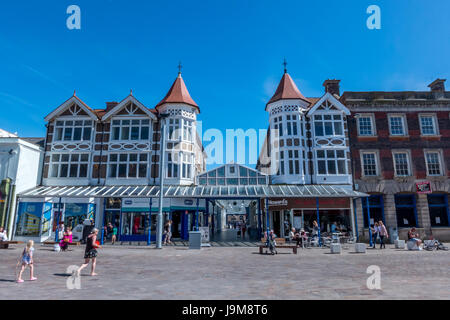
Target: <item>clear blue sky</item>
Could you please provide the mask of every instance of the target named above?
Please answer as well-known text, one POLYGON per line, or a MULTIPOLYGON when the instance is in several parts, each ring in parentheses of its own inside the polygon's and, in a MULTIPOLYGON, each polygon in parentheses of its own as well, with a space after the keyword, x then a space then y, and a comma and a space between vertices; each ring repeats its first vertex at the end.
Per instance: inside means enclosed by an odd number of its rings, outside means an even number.
POLYGON ((91 0, 57 1, 42 0, 38 1, 1 1, 0 10, 0 128, 25 136, 44 136, 45 130, 43 117, 76 92, 92 108, 103 108, 106 101, 121 101, 133 88, 134 96, 151 108, 164 96, 176 76, 178 60, 183 62, 183 77, 194 100, 199 104, 204 128, 266 128, 269 120, 264 108, 282 75, 282 61, 285 56, 288 61, 288 70, 305 96, 319 96, 323 94, 322 81, 328 78, 341 79, 341 90, 429 90, 426 86, 437 77, 450 78, 450 1, 397 0, 393 1, 366 0, 282 1, 246 1, 242 0, 176 1, 91 0), (382 30, 369 30, 366 26, 366 7, 375 3, 381 7, 382 30), (66 8, 72 4, 80 5, 82 18, 81 30, 67 30, 66 25, 66 8))

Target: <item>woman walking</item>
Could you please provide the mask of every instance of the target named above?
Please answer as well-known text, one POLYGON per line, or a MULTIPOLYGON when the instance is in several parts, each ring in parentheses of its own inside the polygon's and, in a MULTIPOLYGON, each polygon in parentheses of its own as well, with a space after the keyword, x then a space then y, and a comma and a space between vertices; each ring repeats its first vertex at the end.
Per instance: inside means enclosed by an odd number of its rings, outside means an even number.
POLYGON ((386 236, 386 240, 389 236, 387 230, 382 221, 379 221, 379 227, 380 245, 380 249, 386 248, 385 246, 384 239, 386 236))
POLYGON ((91 272, 90 275, 92 276, 96 276, 95 269, 96 266, 97 248, 101 248, 101 246, 97 244, 96 239, 97 241, 97 237, 99 230, 96 228, 94 228, 91 233, 87 238, 86 243, 85 255, 84 256, 85 261, 77 271, 78 276, 80 274, 81 270, 88 266, 90 260, 92 260, 91 272))
POLYGON ((19 283, 23 283, 25 281, 22 279, 22 275, 26 267, 29 266, 30 268, 30 281, 34 281, 38 279, 33 275, 34 271, 33 260, 34 242, 33 240, 29 240, 22 254, 21 261, 21 269, 18 276, 17 282, 19 283))

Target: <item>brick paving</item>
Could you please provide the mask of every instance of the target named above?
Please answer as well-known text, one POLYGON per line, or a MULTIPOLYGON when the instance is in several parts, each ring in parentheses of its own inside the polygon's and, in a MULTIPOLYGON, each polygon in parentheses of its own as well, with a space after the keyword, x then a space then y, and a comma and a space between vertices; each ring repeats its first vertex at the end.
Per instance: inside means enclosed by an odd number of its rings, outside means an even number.
MULTIPOLYGON (((219 242, 201 250, 191 250, 180 244, 159 250, 143 246, 107 246, 99 250, 98 276, 90 278, 88 267, 81 274, 81 289, 68 290, 65 284, 69 276, 66 271, 69 265, 81 265, 84 247, 72 247, 70 252, 53 252, 51 247, 36 246, 35 261, 37 281, 18 284, 14 282, 15 274, 14 267, 23 248, 16 245, 7 250, 0 250, 0 299, 227 299, 415 299, 450 299, 450 251, 438 251, 434 252, 397 250, 388 245, 386 250, 368 249, 366 254, 352 254, 352 247, 339 255, 329 254, 329 249, 299 249, 299 254, 294 255, 291 250, 280 250, 278 256, 260 255, 251 242, 245 242, 239 247, 220 247, 219 242), (381 290, 369 290, 366 286, 367 275, 366 270, 369 265, 378 265, 381 269, 381 290)), ((30 274, 26 270, 24 280, 30 274)))

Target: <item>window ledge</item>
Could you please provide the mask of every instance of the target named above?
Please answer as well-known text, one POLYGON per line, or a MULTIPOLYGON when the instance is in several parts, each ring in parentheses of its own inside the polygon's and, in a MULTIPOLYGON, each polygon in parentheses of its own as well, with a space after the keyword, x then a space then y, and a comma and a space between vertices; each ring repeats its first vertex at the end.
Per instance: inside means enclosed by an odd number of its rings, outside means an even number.
POLYGON ((420 137, 424 139, 439 139, 443 136, 441 135, 425 135, 421 134, 420 137))
POLYGON ((398 140, 396 139, 401 140, 408 139, 411 137, 408 135, 389 135, 389 139, 398 140))

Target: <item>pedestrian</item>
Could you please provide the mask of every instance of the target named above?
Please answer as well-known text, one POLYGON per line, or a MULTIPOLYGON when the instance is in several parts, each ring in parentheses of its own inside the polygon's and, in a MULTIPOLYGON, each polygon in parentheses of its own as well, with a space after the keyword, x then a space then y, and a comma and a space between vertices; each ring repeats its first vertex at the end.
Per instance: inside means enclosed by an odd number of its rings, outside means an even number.
POLYGON ((34 245, 34 241, 30 239, 27 243, 26 247, 22 253, 21 259, 20 261, 21 265, 21 269, 18 276, 17 281, 19 283, 23 283, 22 275, 26 267, 29 266, 30 270, 30 281, 34 281, 38 279, 33 275, 34 271, 34 267, 33 263, 34 263, 33 257, 34 245))
POLYGON ((117 235, 118 230, 117 225, 115 225, 112 230, 112 234, 111 241, 112 245, 114 245, 116 241, 117 235))
POLYGON ((246 224, 246 222, 244 221, 241 226, 241 235, 242 239, 245 239, 245 235, 247 227, 246 224))
POLYGON ((89 236, 87 237, 85 253, 84 257, 85 261, 77 271, 77 275, 80 275, 81 270, 88 266, 90 260, 92 261, 91 270, 90 276, 96 276, 95 270, 96 266, 97 248, 101 248, 101 247, 97 242, 97 237, 99 230, 96 228, 94 228, 89 236))
POLYGON ((69 243, 72 243, 72 234, 71 227, 67 227, 65 233, 64 231, 63 237, 61 240, 59 245, 60 245, 62 251, 66 251, 69 245, 69 243))
POLYGON ((172 234, 171 230, 172 220, 170 220, 166 223, 165 228, 165 235, 164 244, 171 244, 171 238, 172 234))
POLYGON ((63 237, 65 228, 64 227, 64 223, 62 220, 59 224, 57 231, 58 233, 58 238, 60 241, 63 237))
POLYGON ((389 236, 387 230, 382 221, 379 221, 378 225, 379 225, 378 229, 379 227, 380 245, 380 249, 386 248, 385 246, 384 239, 386 236, 386 240, 389 236))
POLYGON ((372 234, 372 248, 374 248, 376 247, 376 243, 379 233, 379 229, 378 222, 375 222, 375 224, 370 226, 372 234))

